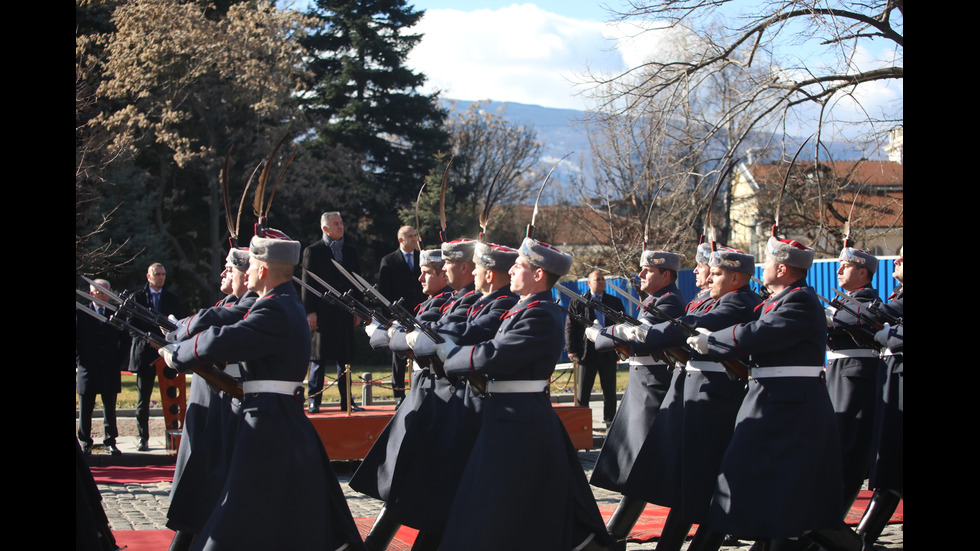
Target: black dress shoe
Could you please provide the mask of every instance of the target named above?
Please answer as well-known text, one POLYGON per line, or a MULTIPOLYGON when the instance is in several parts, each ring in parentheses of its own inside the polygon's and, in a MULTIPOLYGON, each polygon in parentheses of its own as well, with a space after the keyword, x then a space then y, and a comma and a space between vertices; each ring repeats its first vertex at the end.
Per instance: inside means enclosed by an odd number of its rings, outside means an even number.
POLYGON ((122 453, 115 444, 107 444, 105 447, 107 451, 110 455, 117 456, 122 455, 122 453))
POLYGON ((319 413, 320 409, 318 405, 315 402, 311 401, 308 404, 308 412, 312 414, 319 413))
POLYGON ((144 439, 140 439, 138 444, 137 451, 143 452, 149 450, 148 442, 144 439))

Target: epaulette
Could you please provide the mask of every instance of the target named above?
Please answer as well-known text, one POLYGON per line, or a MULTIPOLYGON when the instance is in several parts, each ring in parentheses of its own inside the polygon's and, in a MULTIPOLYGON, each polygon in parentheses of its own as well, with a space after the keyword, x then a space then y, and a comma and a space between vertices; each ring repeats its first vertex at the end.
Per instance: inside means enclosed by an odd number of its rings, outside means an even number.
POLYGON ((523 308, 517 310, 505 312, 505 313, 501 315, 500 320, 502 321, 518 313, 531 308, 539 305, 541 302, 540 300, 536 300, 529 303, 523 308))

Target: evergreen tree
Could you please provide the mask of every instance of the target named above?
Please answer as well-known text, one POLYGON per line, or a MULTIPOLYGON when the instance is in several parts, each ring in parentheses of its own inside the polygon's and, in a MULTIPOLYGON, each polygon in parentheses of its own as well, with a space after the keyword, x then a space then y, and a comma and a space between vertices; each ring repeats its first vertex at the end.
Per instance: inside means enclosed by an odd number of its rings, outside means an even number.
POLYGON ((345 146, 361 157, 364 164, 363 177, 353 189, 347 189, 341 203, 322 207, 342 211, 351 233, 365 252, 362 264, 369 265, 392 245, 400 221, 393 215, 398 209, 413 206, 419 188, 436 161, 436 154, 449 146, 443 125, 446 114, 438 105, 436 95, 423 95, 418 91, 426 78, 405 66, 406 57, 422 36, 403 32, 419 20, 423 12, 413 10, 405 0, 317 0, 309 12, 323 24, 302 42, 312 56, 308 67, 314 76, 314 85, 305 96, 305 106, 316 127, 316 140, 322 147, 345 146))

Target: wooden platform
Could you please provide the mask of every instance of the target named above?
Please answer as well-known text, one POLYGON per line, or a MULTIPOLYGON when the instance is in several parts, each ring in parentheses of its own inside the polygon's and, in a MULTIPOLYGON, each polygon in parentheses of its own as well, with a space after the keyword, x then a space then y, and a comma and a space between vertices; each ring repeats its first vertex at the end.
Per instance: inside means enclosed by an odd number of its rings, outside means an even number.
MULTIPOLYGON (((350 414, 336 410, 312 414, 307 414, 318 434, 331 460, 358 460, 364 458, 395 412, 394 405, 381 405, 379 406, 366 406, 363 411, 350 414)), ((555 404, 554 408, 565 427, 575 448, 583 450, 590 450, 593 444, 592 423, 592 414, 590 408, 555 404)))

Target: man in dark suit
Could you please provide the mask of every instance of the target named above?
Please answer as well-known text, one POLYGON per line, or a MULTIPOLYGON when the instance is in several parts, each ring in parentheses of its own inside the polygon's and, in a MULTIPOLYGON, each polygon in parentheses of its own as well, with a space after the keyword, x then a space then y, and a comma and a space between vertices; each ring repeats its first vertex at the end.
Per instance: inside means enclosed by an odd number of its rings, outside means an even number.
MULTIPOLYGON (((316 360, 310 365, 308 410, 312 413, 318 413, 322 398, 325 366, 336 365, 341 410, 347 410, 348 381, 343 367, 354 359, 354 327, 361 322, 345 310, 328 304, 303 288, 302 298, 312 336, 312 353, 316 360)), ((315 289, 321 285, 307 275, 312 272, 342 293, 352 288, 351 284, 331 261, 336 260, 349 272, 361 273, 356 249, 344 240, 344 225, 340 212, 326 212, 321 217, 322 239, 303 250, 303 281, 315 289)), ((361 299, 360 294, 354 289, 356 298, 361 299)))
MULTIPOLYGON (((591 393, 597 372, 599 377, 604 399, 603 418, 608 428, 614 418, 616 406, 616 374, 617 356, 615 351, 596 352, 594 343, 585 337, 586 326, 573 315, 569 315, 566 320, 565 329, 565 350, 571 360, 578 360, 581 376, 578 384, 579 404, 588 407, 591 393)), ((605 294, 606 283, 603 274, 597 270, 590 273, 588 280, 589 290, 584 296, 588 299, 596 301, 620 312, 626 312, 620 299, 605 294)), ((593 308, 574 301, 569 308, 572 314, 578 313, 593 322, 598 321, 601 328, 606 326, 604 317, 593 308)))
MULTIPOLYGON (((138 451, 147 451, 149 438, 149 407, 156 376, 156 368, 154 363, 159 357, 157 352, 146 339, 135 337, 132 341, 129 371, 136 373, 137 398, 136 415, 139 436, 138 451)), ((179 319, 187 316, 180 300, 176 294, 165 288, 166 270, 161 263, 153 263, 148 267, 146 287, 134 293, 134 299, 138 304, 158 312, 165 317, 172 315, 179 319)), ((133 323, 145 331, 158 331, 157 327, 137 321, 133 323)))
MULTIPOLYGON (((405 307, 411 311, 425 299, 420 282, 419 251, 417 250, 418 238, 416 230, 410 226, 402 226, 398 231, 397 237, 399 245, 398 249, 383 257, 380 264, 378 279, 378 291, 391 302, 404 298, 405 307)), ((392 353, 392 387, 396 403, 400 405, 405 396, 405 362, 399 358, 397 354, 392 353)))
MULTIPOLYGON (((76 364, 80 414, 77 434, 83 453, 90 454, 92 446, 91 425, 96 395, 101 395, 104 415, 104 444, 107 451, 114 456, 122 454, 114 443, 118 434, 115 411, 117 395, 121 390, 120 368, 125 367, 127 338, 123 333, 88 315, 76 312, 76 364)), ((108 301, 108 296, 96 287, 90 285, 90 295, 104 301, 108 301)), ((109 282, 103 279, 96 279, 95 283, 106 289, 111 289, 109 282)), ((94 302, 91 307, 102 315, 108 315, 94 302)))

